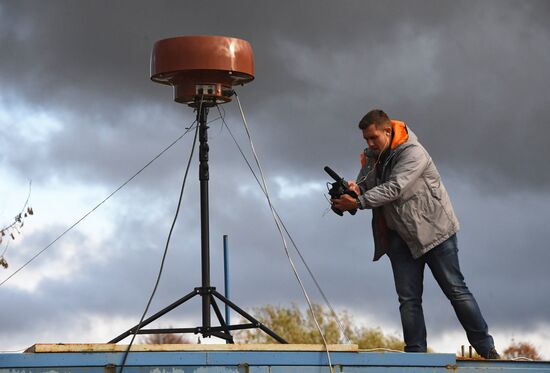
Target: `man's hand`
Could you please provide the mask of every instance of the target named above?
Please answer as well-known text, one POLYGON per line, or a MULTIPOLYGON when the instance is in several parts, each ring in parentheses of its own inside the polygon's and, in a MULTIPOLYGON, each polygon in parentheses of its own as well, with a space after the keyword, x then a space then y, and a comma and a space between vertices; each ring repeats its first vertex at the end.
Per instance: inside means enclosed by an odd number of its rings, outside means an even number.
POLYGON ((333 206, 337 209, 341 211, 347 211, 352 210, 357 208, 356 201, 356 199, 347 194, 343 194, 339 199, 331 199, 333 206))
POLYGON ((347 181, 349 189, 355 192, 358 196, 361 195, 360 187, 357 185, 355 181, 350 181, 352 180, 348 181, 347 181))

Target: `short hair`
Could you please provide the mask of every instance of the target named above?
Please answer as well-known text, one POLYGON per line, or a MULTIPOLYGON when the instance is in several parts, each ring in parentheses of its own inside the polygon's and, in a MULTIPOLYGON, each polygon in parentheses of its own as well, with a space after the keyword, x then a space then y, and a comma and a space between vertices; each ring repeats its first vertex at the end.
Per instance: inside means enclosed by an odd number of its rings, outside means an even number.
POLYGON ((379 129, 391 128, 391 121, 388 115, 382 110, 378 109, 375 109, 370 111, 363 117, 359 123, 359 128, 362 130, 368 127, 373 124, 379 129))

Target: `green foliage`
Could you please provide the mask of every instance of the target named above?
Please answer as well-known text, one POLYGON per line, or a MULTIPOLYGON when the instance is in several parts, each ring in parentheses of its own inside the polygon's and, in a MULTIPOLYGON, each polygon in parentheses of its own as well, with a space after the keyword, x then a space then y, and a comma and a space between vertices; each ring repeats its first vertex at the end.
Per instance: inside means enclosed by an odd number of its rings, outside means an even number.
MULTIPOLYGON (((303 313, 294 303, 291 307, 266 305, 256 309, 253 313, 257 319, 290 343, 301 344, 323 344, 322 340, 309 309, 303 313)), ((362 349, 370 349, 381 348, 397 350, 403 350, 404 343, 397 337, 385 334, 378 328, 371 328, 354 326, 353 320, 347 312, 342 312, 339 316, 340 321, 347 335, 353 343, 357 344, 362 349)), ((313 308, 319 324, 328 343, 333 344, 342 342, 340 330, 336 321, 329 310, 319 305, 315 304, 313 308)), ((259 329, 250 329, 235 335, 237 343, 274 343, 273 339, 259 329)))
POLYGON ((383 333, 381 329, 377 328, 369 328, 361 327, 363 328, 358 328, 357 332, 353 334, 351 338, 354 343, 358 344, 359 348, 364 349, 368 349, 383 348, 387 349, 403 351, 404 346, 404 342, 399 338, 395 336, 391 335, 387 335, 383 333))

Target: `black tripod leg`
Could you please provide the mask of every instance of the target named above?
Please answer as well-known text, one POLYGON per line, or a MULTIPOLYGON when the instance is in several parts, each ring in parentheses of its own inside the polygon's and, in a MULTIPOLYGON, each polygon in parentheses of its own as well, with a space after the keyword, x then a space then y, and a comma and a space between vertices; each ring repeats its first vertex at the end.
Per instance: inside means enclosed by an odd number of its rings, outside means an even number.
POLYGON ((288 342, 276 334, 256 319, 219 293, 213 289, 212 294, 223 302, 228 305, 246 319, 252 323, 257 327, 276 340, 280 343, 287 344, 288 342))
POLYGON ((123 339, 133 334, 138 327, 143 327, 154 321, 192 298, 200 293, 196 289, 186 295, 175 302, 156 313, 142 322, 141 325, 136 325, 120 335, 108 342, 109 343, 117 343, 123 339))
POLYGON ((226 340, 226 343, 229 344, 234 344, 233 339, 231 335, 224 332, 212 332, 211 335, 215 337, 226 340))
POLYGON ((226 335, 227 334, 228 338, 224 338, 228 344, 234 344, 234 341, 232 335, 231 335, 226 323, 225 322, 218 306, 213 296, 211 296, 211 304, 214 310, 219 322, 221 326, 225 331, 226 335))

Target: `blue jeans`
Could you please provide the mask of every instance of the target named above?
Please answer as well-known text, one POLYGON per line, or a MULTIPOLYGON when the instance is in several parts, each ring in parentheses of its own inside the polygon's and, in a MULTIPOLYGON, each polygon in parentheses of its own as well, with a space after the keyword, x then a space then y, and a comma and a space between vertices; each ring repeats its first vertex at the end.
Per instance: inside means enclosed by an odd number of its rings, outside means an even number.
POLYGON ((400 306, 400 311, 405 344, 405 352, 426 352, 427 348, 426 337, 426 330, 422 306, 424 268, 427 263, 440 287, 451 303, 459 320, 466 332, 470 344, 481 354, 486 354, 494 345, 493 339, 488 333, 488 327, 483 317, 476 301, 466 285, 459 267, 457 241, 456 234, 434 248, 418 259, 413 259, 409 248, 396 232, 391 232, 388 253, 390 259, 400 306))

